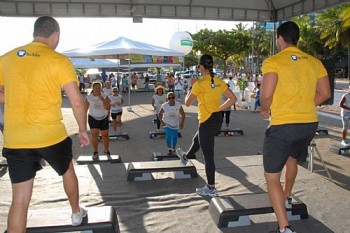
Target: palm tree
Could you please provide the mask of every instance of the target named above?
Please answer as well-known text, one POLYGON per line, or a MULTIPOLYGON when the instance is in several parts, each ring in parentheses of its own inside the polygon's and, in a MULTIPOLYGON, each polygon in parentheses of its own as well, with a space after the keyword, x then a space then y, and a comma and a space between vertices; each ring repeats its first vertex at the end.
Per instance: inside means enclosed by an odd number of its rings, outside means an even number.
POLYGON ((350 64, 350 4, 345 4, 338 7, 332 8, 318 14, 317 15, 317 28, 320 33, 321 39, 325 42, 325 46, 331 49, 337 46, 341 46, 347 48, 348 54, 348 79, 350 79, 350 74, 349 70, 350 64))

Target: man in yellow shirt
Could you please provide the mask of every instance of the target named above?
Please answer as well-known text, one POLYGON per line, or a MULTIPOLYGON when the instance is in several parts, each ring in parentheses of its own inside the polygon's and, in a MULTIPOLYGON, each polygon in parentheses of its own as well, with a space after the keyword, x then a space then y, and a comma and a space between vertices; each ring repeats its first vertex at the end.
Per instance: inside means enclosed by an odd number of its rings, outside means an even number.
POLYGON ((72 209, 72 225, 80 225, 87 212, 79 206, 79 187, 72 160, 72 140, 68 135, 62 121, 61 104, 62 106, 61 88, 65 91, 70 101, 79 129, 78 135, 82 147, 89 144, 89 138, 87 134, 87 122, 84 101, 80 93, 73 65, 67 57, 54 51, 59 43, 60 32, 59 23, 53 18, 46 15, 37 19, 34 25, 33 42, 13 50, 0 57, 0 100, 5 101, 6 108, 4 114, 4 143, 3 154, 7 159, 13 194, 8 216, 7 229, 9 233, 16 232, 25 232, 28 209, 32 193, 34 179, 37 171, 41 169, 41 159, 45 159, 57 173, 63 177, 63 185, 72 209))
POLYGON ((263 149, 263 162, 269 198, 277 218, 279 226, 279 232, 286 233, 292 233, 296 232, 290 228, 286 214, 286 208, 291 208, 291 195, 297 172, 297 160, 305 161, 307 154, 307 148, 314 136, 318 125, 318 120, 316 106, 320 105, 331 96, 331 93, 327 73, 321 62, 313 56, 303 52, 296 47, 299 37, 299 27, 293 22, 289 21, 281 24, 277 30, 277 47, 280 52, 264 61, 262 69, 264 75, 260 93, 261 111, 260 113, 261 117, 266 119, 270 118, 270 125, 266 131, 263 149), (281 171, 286 166, 284 187, 283 189, 280 180, 281 171))

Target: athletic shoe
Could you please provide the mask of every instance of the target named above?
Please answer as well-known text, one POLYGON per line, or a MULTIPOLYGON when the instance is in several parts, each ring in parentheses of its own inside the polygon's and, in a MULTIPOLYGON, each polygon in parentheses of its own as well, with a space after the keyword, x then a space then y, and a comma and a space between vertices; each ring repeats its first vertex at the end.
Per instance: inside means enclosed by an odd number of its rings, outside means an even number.
POLYGON ((281 232, 279 229, 278 229, 276 233, 296 233, 296 231, 292 230, 290 226, 287 226, 283 229, 285 230, 281 232))
POLYGON ((74 213, 71 215, 72 225, 73 226, 77 226, 81 224, 83 220, 83 218, 87 216, 87 210, 83 209, 85 208, 80 207, 80 211, 78 213, 74 213))
POLYGON ((110 151, 105 151, 104 154, 108 156, 112 155, 111 154, 110 151))
POLYGON ((290 197, 286 197, 285 200, 285 208, 288 209, 292 209, 292 198, 290 197))
POLYGON ((218 192, 217 192, 216 188, 210 189, 206 184, 204 187, 200 188, 196 188, 196 192, 198 195, 205 196, 214 197, 218 196, 218 192))
POLYGON ((188 160, 184 157, 186 154, 181 148, 177 148, 176 150, 176 154, 179 158, 180 160, 180 164, 184 165, 185 166, 188 162, 188 160))
POLYGON ((99 156, 98 152, 94 152, 92 158, 94 160, 99 160, 99 156))
POLYGON ((350 147, 350 145, 347 141, 343 140, 341 141, 341 145, 346 147, 350 147))

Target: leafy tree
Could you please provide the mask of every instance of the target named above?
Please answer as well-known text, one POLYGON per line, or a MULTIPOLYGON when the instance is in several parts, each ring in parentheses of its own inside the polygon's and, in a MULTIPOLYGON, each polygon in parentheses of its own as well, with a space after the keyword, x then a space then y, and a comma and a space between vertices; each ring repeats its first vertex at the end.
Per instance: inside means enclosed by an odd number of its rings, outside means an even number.
POLYGON ((350 74, 349 70, 350 64, 350 4, 345 4, 338 7, 331 8, 325 11, 321 12, 316 16, 317 22, 317 29, 320 33, 320 37, 326 47, 331 48, 329 49, 335 48, 339 45, 347 49, 348 53, 348 79, 350 79, 350 74))
POLYGON ((203 29, 198 32, 192 36, 194 43, 193 49, 196 51, 199 51, 203 54, 209 54, 213 56, 222 60, 223 64, 223 71, 224 69, 223 77, 226 77, 227 65, 227 61, 231 56, 242 53, 250 49, 250 37, 246 30, 244 33, 234 30, 229 31, 225 30, 220 30, 215 32, 207 29, 203 29))

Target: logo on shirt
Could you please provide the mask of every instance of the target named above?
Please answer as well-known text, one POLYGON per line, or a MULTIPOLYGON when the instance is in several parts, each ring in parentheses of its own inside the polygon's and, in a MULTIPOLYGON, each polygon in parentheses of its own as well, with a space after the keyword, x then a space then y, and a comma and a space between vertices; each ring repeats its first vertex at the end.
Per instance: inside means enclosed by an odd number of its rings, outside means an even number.
POLYGON ((24 50, 20 50, 17 52, 17 56, 20 57, 24 57, 26 55, 26 51, 24 50))
POLYGON ((298 59, 297 55, 293 55, 292 53, 291 58, 293 61, 297 61, 298 59))

